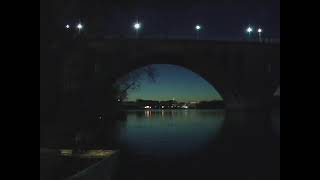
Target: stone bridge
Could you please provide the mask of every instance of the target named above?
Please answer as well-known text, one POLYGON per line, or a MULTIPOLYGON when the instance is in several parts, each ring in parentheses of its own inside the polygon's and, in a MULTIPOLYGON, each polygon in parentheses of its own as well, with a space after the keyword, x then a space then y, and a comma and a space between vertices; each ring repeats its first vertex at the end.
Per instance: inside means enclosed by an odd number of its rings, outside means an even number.
MULTIPOLYGON (((74 41, 62 47, 53 66, 48 65, 47 70, 59 77, 54 79, 42 77, 42 81, 48 85, 42 88, 42 93, 48 95, 50 89, 53 97, 59 97, 51 99, 64 99, 66 94, 71 94, 81 90, 87 92, 83 95, 107 90, 118 78, 135 69, 141 67, 151 64, 170 64, 182 66, 194 72, 202 77, 210 83, 220 94, 224 100, 227 111, 243 112, 256 111, 262 111, 266 113, 270 110, 276 89, 280 86, 280 43, 238 42, 228 42, 196 40, 163 40, 141 39, 95 40, 83 40, 74 41), (106 88, 96 84, 107 84, 106 88)), ((253 119, 255 125, 252 125, 253 129, 260 129, 255 131, 264 132, 267 119, 248 118, 242 115, 232 115, 232 119, 241 119, 236 122, 226 121, 227 127, 238 127, 250 124, 248 119, 253 119)), ((44 112, 47 106, 54 104, 59 104, 59 102, 47 103, 43 100, 42 108, 44 112)), ((93 99, 87 98, 89 104, 95 103, 93 99)), ((43 74, 49 73, 43 69, 43 74)))

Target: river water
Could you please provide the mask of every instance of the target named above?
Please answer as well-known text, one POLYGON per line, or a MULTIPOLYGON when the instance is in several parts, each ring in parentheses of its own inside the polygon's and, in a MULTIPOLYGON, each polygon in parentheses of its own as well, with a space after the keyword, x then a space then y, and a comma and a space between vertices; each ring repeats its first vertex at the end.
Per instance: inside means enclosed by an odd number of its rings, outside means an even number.
MULTIPOLYGON (((147 180, 151 179, 155 180, 170 179, 199 179, 203 180, 210 179, 217 179, 221 180, 226 179, 263 179, 267 180, 280 178, 280 144, 268 140, 262 136, 257 137, 254 135, 239 136, 239 130, 224 137, 225 132, 223 126, 232 120, 235 122, 249 122, 253 123, 265 118, 266 114, 252 113, 253 116, 246 116, 250 121, 241 121, 244 119, 237 113, 234 115, 226 114, 225 110, 220 109, 212 110, 177 109, 175 110, 133 110, 127 111, 125 118, 117 121, 110 128, 106 133, 111 135, 109 149, 120 149, 120 154, 117 169, 113 180, 147 180)), ((66 167, 66 169, 77 167, 79 162, 62 161, 58 167, 66 167)), ((242 129, 246 131, 250 129, 242 129)))
POLYGON ((119 175, 117 179, 190 179, 202 177, 207 177, 211 172, 211 167, 206 164, 210 161, 207 155, 208 148, 220 132, 224 122, 225 110, 191 110, 193 109, 179 110, 136 110, 128 111, 126 120, 122 121, 120 128, 119 141, 121 145, 120 152, 120 159, 119 175))
POLYGON ((120 138, 120 142, 125 145, 132 152, 142 156, 165 157, 176 157, 182 155, 187 155, 196 152, 204 147, 215 138, 222 126, 224 121, 224 110, 179 110, 136 110, 127 112, 127 119, 121 124, 120 138))
MULTIPOLYGON (((222 130, 227 121, 225 118, 227 117, 226 111, 221 109, 211 110, 196 110, 189 109, 185 110, 136 110, 128 111, 125 120, 121 121, 118 137, 118 141, 120 145, 120 162, 118 175, 115 179, 121 180, 134 179, 140 180, 147 179, 220 179, 279 179, 279 146, 260 137, 243 136, 237 139, 237 133, 231 134, 231 141, 223 138, 221 141, 222 130), (254 139, 249 141, 246 139, 254 139)), ((254 113, 253 122, 259 122, 265 115, 258 116, 254 113)), ((233 118, 235 122, 239 116, 227 116, 233 118)))

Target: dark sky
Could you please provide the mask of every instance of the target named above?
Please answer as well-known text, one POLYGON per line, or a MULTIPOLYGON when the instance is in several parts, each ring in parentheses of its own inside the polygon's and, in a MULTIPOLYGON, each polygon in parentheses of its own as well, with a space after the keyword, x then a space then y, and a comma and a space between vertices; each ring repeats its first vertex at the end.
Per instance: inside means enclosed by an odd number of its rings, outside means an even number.
POLYGON ((63 27, 64 24, 74 24, 81 20, 85 25, 87 31, 100 32, 107 34, 120 34, 128 35, 133 34, 132 25, 137 16, 143 24, 143 34, 161 35, 168 34, 172 36, 190 36, 194 35, 194 25, 198 23, 203 25, 204 29, 201 33, 201 38, 216 39, 238 39, 244 37, 244 30, 249 24, 253 26, 261 26, 264 30, 264 36, 270 38, 280 38, 280 0, 218 0, 204 1, 200 0, 194 1, 184 1, 164 0, 160 1, 156 0, 142 1, 115 1, 117 2, 98 0, 57 0, 52 2, 53 4, 49 5, 51 14, 56 19, 57 25, 63 27))
MULTIPOLYGON (((100 33, 104 35, 117 35, 121 34, 127 36, 135 35, 132 26, 137 18, 142 22, 143 28, 141 32, 141 36, 148 35, 163 35, 187 37, 193 37, 195 34, 194 28, 195 24, 200 24, 204 27, 200 35, 202 39, 242 39, 245 35, 244 31, 249 24, 254 27, 261 26, 264 31, 263 36, 269 38, 280 38, 280 0, 217 0, 205 1, 201 0, 193 1, 156 0, 142 1, 123 1, 119 0, 115 1, 97 0, 42 0, 40 3, 40 36, 41 42, 46 42, 50 39, 59 39, 60 34, 57 32, 65 32, 64 25, 69 24, 74 27, 80 20, 84 25, 84 31, 92 33, 100 33)), ((168 92, 168 87, 175 87, 174 92, 184 92, 185 94, 179 98, 177 94, 172 94, 164 93, 163 98, 170 98, 173 96, 180 100, 195 100, 196 96, 187 98, 188 94, 184 89, 191 89, 195 87, 184 87, 179 83, 191 81, 199 87, 203 87, 202 90, 192 91, 204 93, 197 98, 199 100, 216 98, 218 96, 209 93, 216 94, 205 81, 199 80, 199 77, 189 74, 184 70, 172 68, 167 66, 168 70, 164 67, 158 67, 162 73, 158 83, 159 91, 168 92)), ((150 91, 145 91, 149 89, 155 90, 154 85, 144 83, 141 89, 145 89, 143 94, 148 98, 154 96, 150 91)), ((141 94, 134 94, 133 98, 138 98, 141 94)))
POLYGON ((218 100, 222 100, 222 98, 215 88, 200 76, 185 68, 178 66, 166 64, 157 64, 152 66, 156 69, 157 77, 155 82, 150 81, 147 77, 142 78, 141 85, 137 90, 129 91, 128 96, 128 101, 135 101, 136 99, 159 100, 170 100, 174 99, 181 102, 200 101, 218 100))

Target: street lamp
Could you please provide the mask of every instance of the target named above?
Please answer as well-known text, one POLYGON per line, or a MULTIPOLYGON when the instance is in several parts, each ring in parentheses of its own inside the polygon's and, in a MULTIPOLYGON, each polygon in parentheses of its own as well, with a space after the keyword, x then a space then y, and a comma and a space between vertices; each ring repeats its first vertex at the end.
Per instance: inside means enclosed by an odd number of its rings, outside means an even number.
POLYGON ((78 23, 77 28, 80 34, 81 29, 82 30, 83 29, 83 25, 80 23, 78 23))
POLYGON ((248 33, 250 37, 252 31, 254 30, 249 26, 246 30, 248 33))
POLYGON ((201 29, 202 28, 201 25, 197 24, 195 27, 196 32, 197 40, 199 39, 199 32, 201 29))
POLYGON ((137 22, 137 23, 134 24, 134 28, 137 30, 139 30, 141 28, 141 24, 137 22))
POLYGON ((71 28, 70 27, 70 25, 68 24, 64 27, 67 29, 71 28))
POLYGON ((261 33, 264 31, 260 28, 256 31, 258 31, 259 39, 260 42, 261 40, 261 33))
POLYGON ((135 22, 133 26, 136 33, 136 38, 138 38, 138 33, 141 28, 141 22, 140 24, 137 20, 137 22, 135 22))

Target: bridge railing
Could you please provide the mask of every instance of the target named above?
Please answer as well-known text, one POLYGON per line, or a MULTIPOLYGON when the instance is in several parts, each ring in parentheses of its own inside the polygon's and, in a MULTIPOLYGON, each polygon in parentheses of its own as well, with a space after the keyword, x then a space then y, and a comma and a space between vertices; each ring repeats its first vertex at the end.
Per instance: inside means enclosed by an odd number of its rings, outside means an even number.
POLYGON ((83 35, 83 37, 88 39, 95 40, 110 40, 129 39, 133 39, 146 40, 150 39, 155 40, 186 40, 215 41, 220 41, 241 42, 251 42, 272 43, 280 43, 280 38, 262 38, 260 39, 255 37, 253 38, 215 38, 199 37, 198 40, 196 36, 188 35, 175 35, 155 34, 145 34, 137 36, 131 36, 118 34, 106 35, 101 35, 85 34, 87 35, 83 35))

